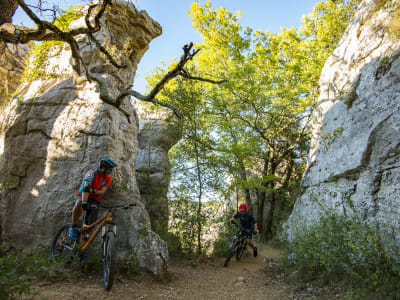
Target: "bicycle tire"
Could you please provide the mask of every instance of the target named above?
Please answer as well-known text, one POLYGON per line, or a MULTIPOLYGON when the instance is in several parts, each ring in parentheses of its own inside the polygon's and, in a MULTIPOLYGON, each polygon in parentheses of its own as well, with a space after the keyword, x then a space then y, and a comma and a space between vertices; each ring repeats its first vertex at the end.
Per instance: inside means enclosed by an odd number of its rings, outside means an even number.
POLYGON ((237 248, 236 255, 236 259, 238 262, 243 255, 245 251, 247 245, 248 244, 244 241, 238 249, 237 248))
POLYGON ((114 232, 110 231, 107 231, 103 238, 102 248, 103 250, 103 260, 104 286, 107 291, 111 289, 113 284, 114 270, 115 248, 115 236, 114 232))
POLYGON ((234 244, 229 248, 227 256, 224 263, 224 267, 227 267, 229 263, 230 259, 231 259, 235 252, 237 247, 236 248, 236 243, 234 244))
POLYGON ((71 224, 67 223, 63 224, 54 237, 51 244, 50 253, 50 262, 56 264, 60 265, 64 265, 70 262, 76 252, 75 243, 77 242, 72 242, 69 238, 69 231, 71 224))

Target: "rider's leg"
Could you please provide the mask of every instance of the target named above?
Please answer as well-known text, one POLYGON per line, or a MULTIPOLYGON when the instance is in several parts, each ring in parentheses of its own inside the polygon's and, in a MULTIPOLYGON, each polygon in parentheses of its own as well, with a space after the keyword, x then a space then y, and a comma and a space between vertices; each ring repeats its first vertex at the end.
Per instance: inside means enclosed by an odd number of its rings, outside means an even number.
POLYGON ((78 223, 83 211, 82 206, 82 200, 80 197, 75 203, 75 204, 72 211, 72 224, 77 226, 78 223))
POLYGON ((69 238, 72 240, 78 240, 79 231, 78 224, 79 219, 82 214, 82 210, 83 211, 81 203, 82 203, 82 199, 79 197, 77 197, 74 201, 74 206, 72 212, 72 224, 70 228, 69 234, 69 238))
POLYGON ((251 247, 254 251, 255 250, 255 246, 251 239, 247 238, 247 242, 251 247))
POLYGON ((257 248, 254 244, 251 239, 247 238, 247 242, 251 247, 253 249, 253 253, 254 257, 256 257, 258 253, 257 248))

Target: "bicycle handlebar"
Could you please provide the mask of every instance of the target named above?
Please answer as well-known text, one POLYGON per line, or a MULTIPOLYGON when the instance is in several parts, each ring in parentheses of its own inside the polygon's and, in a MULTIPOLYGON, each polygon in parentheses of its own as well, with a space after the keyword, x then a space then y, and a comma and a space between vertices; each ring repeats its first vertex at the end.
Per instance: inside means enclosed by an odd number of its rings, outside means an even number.
MULTIPOLYGON (((118 208, 125 209, 129 209, 127 208, 135 206, 138 204, 134 203, 128 203, 130 204, 125 204, 110 206, 93 204, 89 204, 88 208, 97 208, 114 209, 120 209, 118 208)), ((84 205, 84 203, 89 203, 87 202, 82 202, 82 205, 84 205)))
POLYGON ((243 227, 239 224, 235 222, 232 222, 232 224, 234 224, 238 229, 246 232, 247 233, 253 233, 251 234, 256 235, 256 233, 251 230, 247 229, 243 227))
POLYGON ((120 209, 118 208, 125 209, 129 209, 127 208, 132 207, 138 205, 135 203, 129 203, 131 204, 126 204, 111 206, 100 205, 97 207, 108 209, 120 209))

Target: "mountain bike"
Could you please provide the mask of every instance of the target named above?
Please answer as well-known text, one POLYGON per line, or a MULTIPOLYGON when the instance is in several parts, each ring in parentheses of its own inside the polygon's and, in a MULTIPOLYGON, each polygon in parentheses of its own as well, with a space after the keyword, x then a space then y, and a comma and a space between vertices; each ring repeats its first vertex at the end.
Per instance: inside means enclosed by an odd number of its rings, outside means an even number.
POLYGON ((226 259, 224 263, 224 267, 227 267, 229 262, 232 257, 236 254, 236 259, 238 262, 243 255, 246 249, 247 245, 247 239, 246 237, 250 234, 253 232, 237 225, 236 226, 240 227, 238 232, 233 239, 227 255, 226 259))
POLYGON ((64 265, 69 263, 79 254, 81 258, 86 256, 88 248, 96 236, 101 230, 101 259, 103 263, 104 286, 106 290, 110 290, 113 284, 114 263, 115 255, 115 240, 117 233, 116 225, 112 222, 113 218, 113 211, 116 209, 127 209, 136 205, 135 203, 113 206, 107 206, 83 202, 82 207, 84 210, 84 222, 79 231, 79 235, 78 240, 71 240, 69 237, 69 230, 71 223, 63 224, 54 237, 51 244, 50 257, 50 261, 55 264, 64 265), (88 216, 88 212, 92 209, 96 209, 101 208, 108 209, 108 211, 103 217, 98 219, 91 224, 87 224, 88 216))

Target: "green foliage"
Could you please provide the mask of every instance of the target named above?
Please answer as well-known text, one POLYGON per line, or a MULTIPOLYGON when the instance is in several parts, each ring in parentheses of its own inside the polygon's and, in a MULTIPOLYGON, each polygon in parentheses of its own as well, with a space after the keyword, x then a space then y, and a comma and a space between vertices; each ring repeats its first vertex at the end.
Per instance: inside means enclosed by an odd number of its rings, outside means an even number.
POLYGON ((34 250, 26 251, 25 252, 13 250, 12 246, 4 242, 0 246, 0 299, 8 299, 20 295, 20 296, 30 294, 32 291, 32 283, 38 280, 45 280, 50 281, 61 280, 65 277, 65 273, 56 267, 50 265, 48 258, 49 258, 49 251, 48 247, 40 246, 34 250))
POLYGON ((233 238, 237 232, 237 229, 230 221, 235 212, 234 210, 229 210, 231 211, 226 212, 224 216, 222 217, 223 221, 221 225, 219 226, 218 231, 218 236, 214 243, 213 247, 214 246, 212 254, 216 256, 226 256, 228 250, 231 244, 233 238))
POLYGON ((368 290, 370 299, 384 299, 395 299, 400 288, 400 245, 395 236, 395 229, 392 225, 376 223, 372 225, 356 216, 350 217, 331 212, 321 218, 318 223, 311 225, 299 224, 287 245, 286 263, 298 271, 293 279, 305 281, 316 280, 324 285, 332 281, 353 291, 368 290))
POLYGON ((200 215, 198 213, 198 203, 187 199, 179 199, 181 200, 169 201, 170 216, 169 229, 174 236, 175 237, 170 236, 170 240, 173 244, 179 255, 180 250, 184 255, 193 256, 196 252, 198 245, 197 237, 199 222, 203 228, 201 233, 203 245, 203 252, 206 254, 212 245, 210 240, 206 240, 205 236, 214 232, 216 232, 221 208, 223 204, 222 202, 207 202, 203 203, 203 208, 200 215))
POLYGON ((140 274, 141 273, 136 257, 136 253, 132 250, 128 258, 121 260, 117 260, 116 264, 118 272, 128 277, 129 278, 133 278, 140 274))
MULTIPOLYGON (((197 196, 204 197, 204 193, 215 194, 214 198, 227 199, 237 196, 243 198, 246 191, 253 190, 259 198, 257 202, 266 204, 276 197, 271 194, 289 191, 291 182, 300 180, 306 164, 306 158, 310 144, 310 113, 319 94, 319 76, 325 61, 335 48, 361 0, 327 0, 316 5, 311 13, 304 17, 302 26, 298 29, 284 29, 278 34, 243 27, 240 23, 240 13, 233 14, 222 7, 214 9, 209 1, 202 5, 199 0, 193 3, 189 12, 193 25, 203 38, 203 43, 195 46, 201 50, 190 63, 187 70, 196 76, 218 79, 227 79, 225 83, 219 85, 178 79, 168 83, 159 96, 161 100, 175 106, 184 116, 182 140, 170 151, 173 183, 183 181, 188 190, 197 191, 197 196)), ((159 67, 149 80, 152 85, 174 66, 175 62, 164 70, 159 67)), ((283 211, 282 206, 291 206, 289 202, 270 205, 283 211)), ((172 193, 179 192, 180 184, 171 186, 172 193)), ((290 201, 288 197, 282 197, 281 201, 290 201)), ((190 194, 192 200, 196 195, 190 194)))
POLYGON ((324 152, 327 153, 329 149, 335 138, 343 132, 343 128, 341 127, 337 127, 331 132, 325 133, 327 134, 322 134, 320 139, 319 142, 324 152))
POLYGON ((400 36, 400 7, 397 7, 394 12, 393 15, 392 19, 388 25, 388 28, 391 38, 397 40, 400 36))
POLYGON ((376 12, 383 8, 384 6, 388 1, 386 0, 377 0, 371 10, 370 13, 371 14, 376 12))
MULTIPOLYGON (((59 74, 51 73, 47 73, 44 69, 45 64, 48 62, 49 57, 58 55, 62 49, 64 42, 58 41, 44 41, 40 43, 31 43, 31 50, 28 56, 29 60, 21 79, 22 82, 27 82, 28 86, 33 80, 40 78, 50 78, 59 76, 59 74)), ((56 27, 65 32, 72 21, 79 18, 83 16, 82 6, 74 6, 76 7, 71 7, 66 11, 62 11, 62 13, 53 24, 56 27)))

